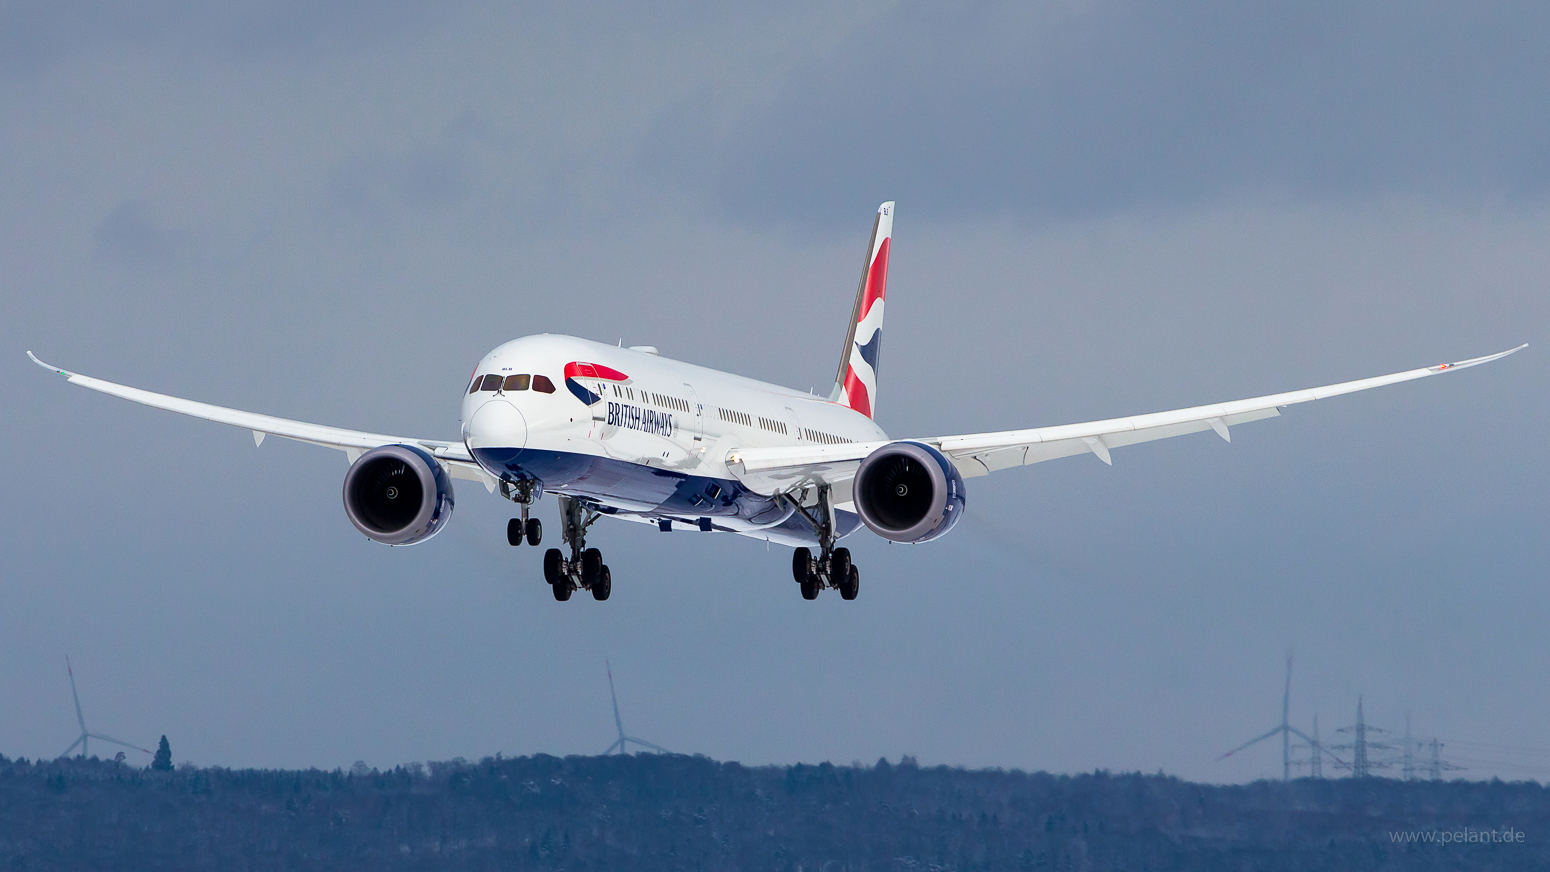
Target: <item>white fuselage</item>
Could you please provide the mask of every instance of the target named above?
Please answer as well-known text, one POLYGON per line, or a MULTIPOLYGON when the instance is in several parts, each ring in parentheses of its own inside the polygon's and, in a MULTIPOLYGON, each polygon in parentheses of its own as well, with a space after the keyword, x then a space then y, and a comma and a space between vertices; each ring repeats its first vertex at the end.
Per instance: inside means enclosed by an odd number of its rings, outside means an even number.
MULTIPOLYGON (((885 440, 885 433, 869 418, 844 405, 790 389, 658 356, 653 352, 613 346, 568 336, 544 334, 515 339, 492 350, 479 362, 462 404, 461 425, 464 442, 483 469, 501 480, 588 501, 606 513, 635 520, 700 525, 796 544, 814 541, 805 523, 792 517, 789 508, 742 482, 727 461, 735 449, 802 446, 885 440)), ((846 512, 838 525, 844 533, 855 528, 855 517, 846 512)))

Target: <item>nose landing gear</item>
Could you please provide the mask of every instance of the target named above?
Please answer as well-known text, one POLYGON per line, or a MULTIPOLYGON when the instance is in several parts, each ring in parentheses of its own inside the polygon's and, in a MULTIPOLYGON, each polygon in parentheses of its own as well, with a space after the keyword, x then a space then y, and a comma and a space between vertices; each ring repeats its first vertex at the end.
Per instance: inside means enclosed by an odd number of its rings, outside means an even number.
POLYGON ((499 484, 501 496, 519 504, 521 517, 508 520, 507 541, 510 546, 520 546, 525 541, 530 545, 535 547, 540 544, 542 537, 542 525, 538 519, 530 517, 530 509, 541 493, 541 489, 531 479, 517 482, 503 481, 499 484))
POLYGON ((508 545, 519 546, 525 541, 531 546, 536 546, 540 544, 542 537, 542 527, 540 519, 529 517, 530 504, 521 504, 521 518, 513 518, 508 521, 507 534, 508 545))

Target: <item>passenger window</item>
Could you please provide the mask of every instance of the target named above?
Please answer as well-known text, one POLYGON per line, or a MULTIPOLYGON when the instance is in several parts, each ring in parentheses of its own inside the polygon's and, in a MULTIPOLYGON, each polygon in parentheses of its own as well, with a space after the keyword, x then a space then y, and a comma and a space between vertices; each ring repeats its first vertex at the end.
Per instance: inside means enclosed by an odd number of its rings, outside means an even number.
POLYGON ((488 374, 483 377, 480 390, 485 391, 495 391, 500 389, 503 381, 502 377, 496 374, 488 374))
POLYGON ((510 375, 504 379, 503 391, 509 392, 518 391, 524 391, 529 389, 530 377, 528 374, 510 375))
POLYGON ((533 375, 531 385, 532 390, 543 393, 550 394, 555 393, 555 387, 551 380, 546 376, 542 375, 533 375))

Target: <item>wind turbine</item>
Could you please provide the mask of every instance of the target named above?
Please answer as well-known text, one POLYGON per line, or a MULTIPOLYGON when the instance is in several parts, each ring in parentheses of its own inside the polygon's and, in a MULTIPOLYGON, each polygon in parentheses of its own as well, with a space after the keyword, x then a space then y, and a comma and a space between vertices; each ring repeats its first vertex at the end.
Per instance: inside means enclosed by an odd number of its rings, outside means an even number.
POLYGON ((77 740, 63 752, 59 757, 67 757, 78 745, 81 750, 81 756, 88 756, 88 739, 92 738, 151 754, 150 750, 103 734, 91 732, 86 727, 73 675, 73 670, 67 655, 67 671, 69 676, 76 713, 81 732, 77 740))
POLYGON ((1282 737, 1283 781, 1289 781, 1291 765, 1290 742, 1293 735, 1309 744, 1315 755, 1322 751, 1343 764, 1332 752, 1323 747, 1321 743, 1289 724, 1289 706, 1290 684, 1293 661, 1292 652, 1288 650, 1286 660, 1286 671, 1281 722, 1270 730, 1221 755, 1217 760, 1222 760, 1261 741, 1278 735, 1282 737))
POLYGON ((624 732, 609 662, 605 658, 605 666, 608 676, 614 716, 618 733, 618 739, 604 751, 604 755, 611 754, 617 749, 620 754, 625 754, 629 753, 627 745, 631 743, 644 748, 667 754, 673 753, 660 746, 628 735, 624 732))

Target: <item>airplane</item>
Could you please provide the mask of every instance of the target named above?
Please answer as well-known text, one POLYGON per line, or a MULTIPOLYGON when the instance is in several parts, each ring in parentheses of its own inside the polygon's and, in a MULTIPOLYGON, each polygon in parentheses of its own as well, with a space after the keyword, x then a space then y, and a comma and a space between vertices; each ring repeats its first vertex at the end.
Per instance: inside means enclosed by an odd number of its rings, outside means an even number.
POLYGON ((590 528, 601 516, 652 524, 663 530, 725 531, 793 547, 792 574, 806 600, 832 587, 847 601, 859 595, 859 569, 839 541, 863 527, 892 542, 923 543, 946 535, 964 517, 966 479, 1063 457, 1091 454, 1108 465, 1116 448, 1209 430, 1230 443, 1231 427, 1279 415, 1288 406, 1473 367, 1522 349, 1348 382, 1240 400, 1090 422, 996 432, 893 439, 876 423, 878 372, 894 212, 891 200, 878 206, 832 391, 825 398, 664 357, 653 346, 613 346, 573 336, 541 334, 514 339, 489 351, 476 365, 461 402, 460 440, 419 439, 344 429, 207 404, 104 381, 30 359, 77 385, 149 406, 250 430, 257 445, 270 435, 345 451, 349 465, 341 490, 346 515, 359 532, 380 544, 409 545, 428 540, 448 524, 454 507, 453 479, 477 482, 520 507, 506 528, 509 545, 540 545, 543 525, 529 510, 546 493, 557 497, 564 550, 549 547, 543 555, 543 576, 559 602, 584 589, 600 602, 611 595, 611 569, 587 539, 590 528))

